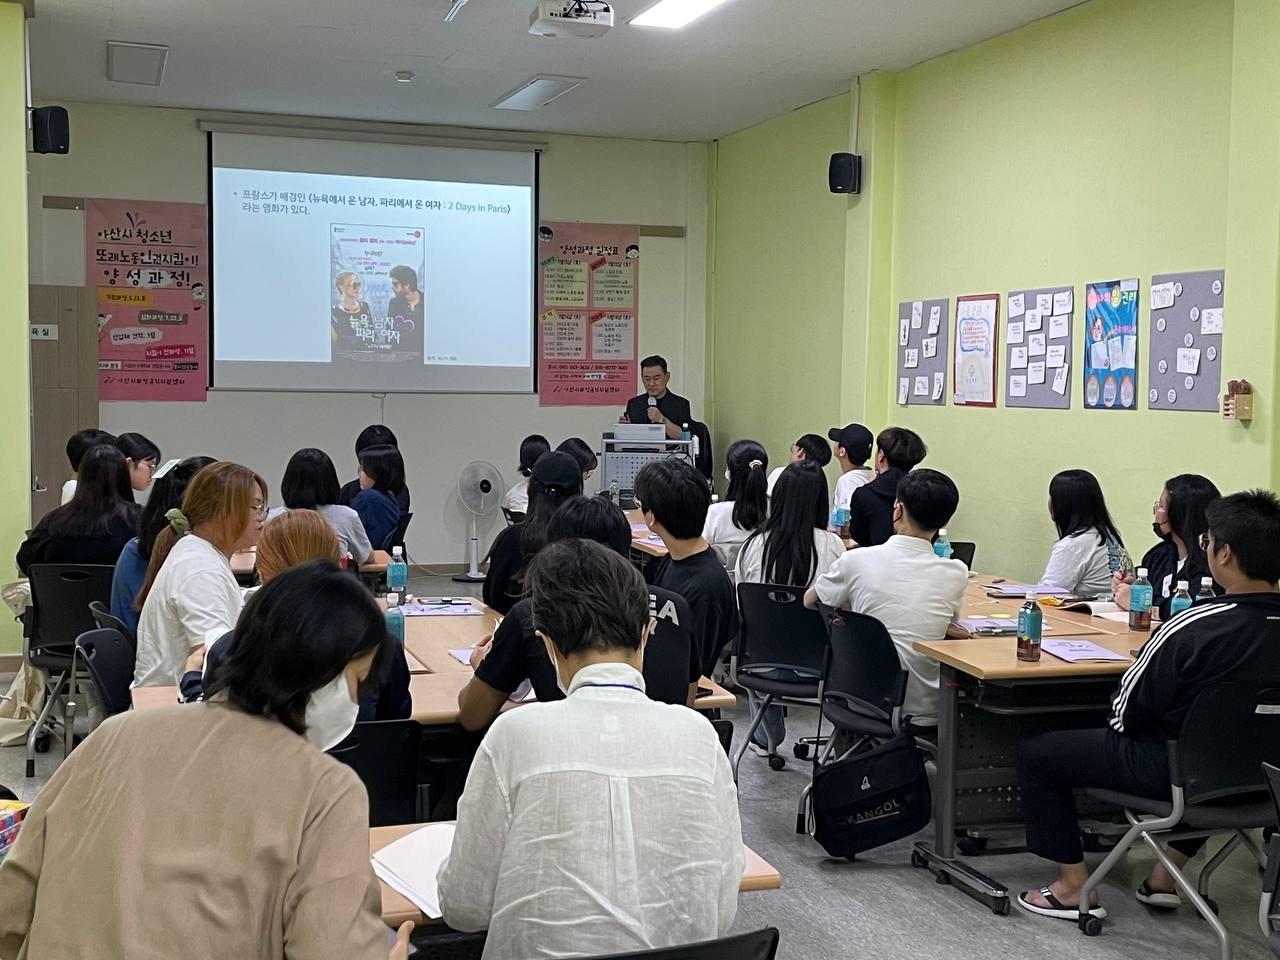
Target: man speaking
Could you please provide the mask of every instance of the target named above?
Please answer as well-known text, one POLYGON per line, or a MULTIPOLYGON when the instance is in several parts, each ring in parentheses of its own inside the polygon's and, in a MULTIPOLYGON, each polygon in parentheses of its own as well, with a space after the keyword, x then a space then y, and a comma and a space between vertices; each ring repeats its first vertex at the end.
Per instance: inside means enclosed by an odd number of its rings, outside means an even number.
POLYGON ((620 422, 627 423, 660 423, 664 425, 668 439, 678 439, 683 425, 692 422, 689 400, 666 390, 670 377, 667 362, 663 357, 655 355, 641 360, 641 376, 645 392, 629 401, 620 422))

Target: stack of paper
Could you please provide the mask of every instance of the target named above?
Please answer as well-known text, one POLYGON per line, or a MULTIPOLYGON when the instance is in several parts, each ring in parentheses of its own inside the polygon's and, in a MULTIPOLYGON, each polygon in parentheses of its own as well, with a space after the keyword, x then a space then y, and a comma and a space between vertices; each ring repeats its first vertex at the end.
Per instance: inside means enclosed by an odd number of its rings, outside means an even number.
POLYGON ((472 605, 448 604, 411 603, 401 605, 399 609, 405 617, 434 616, 462 616, 479 615, 483 612, 472 605))
POLYGON ((1129 657, 1112 651, 1085 640, 1067 639, 1042 639, 1042 650, 1069 663, 1088 662, 1128 661, 1129 657))
POLYGON ((442 915, 439 904, 437 874, 441 865, 449 855, 455 830, 455 824, 442 822, 429 824, 381 849, 371 857, 372 867, 379 879, 405 897, 422 911, 425 917, 438 920, 442 915))

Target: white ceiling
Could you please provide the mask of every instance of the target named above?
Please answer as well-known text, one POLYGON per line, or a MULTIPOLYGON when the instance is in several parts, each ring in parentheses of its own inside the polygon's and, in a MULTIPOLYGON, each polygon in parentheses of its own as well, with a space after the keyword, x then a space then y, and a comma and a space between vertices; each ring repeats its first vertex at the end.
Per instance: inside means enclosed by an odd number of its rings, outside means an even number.
POLYGON ((1082 2, 1078 0, 733 0, 680 32, 628 27, 625 22, 653 0, 615 0, 615 28, 599 40, 546 39, 528 35, 528 19, 536 0, 471 0, 451 25, 442 21, 450 0, 38 0, 31 30, 33 88, 39 98, 267 112, 685 141, 714 139, 847 89, 851 77, 877 69, 895 70, 974 43, 1082 2), (172 47, 163 84, 159 88, 110 82, 105 78, 105 40, 166 44, 172 47), (491 110, 493 102, 536 72, 587 77, 584 85, 535 113, 491 110), (402 68, 416 72, 413 84, 395 83, 391 75, 402 68))

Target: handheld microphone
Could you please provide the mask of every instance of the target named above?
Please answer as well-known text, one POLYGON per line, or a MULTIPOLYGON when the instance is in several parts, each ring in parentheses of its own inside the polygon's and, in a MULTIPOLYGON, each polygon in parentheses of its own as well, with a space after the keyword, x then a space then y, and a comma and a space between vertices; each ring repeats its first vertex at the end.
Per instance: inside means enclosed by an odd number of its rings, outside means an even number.
POLYGON ((651 395, 647 398, 647 403, 649 407, 656 407, 658 402, 656 398, 651 395))

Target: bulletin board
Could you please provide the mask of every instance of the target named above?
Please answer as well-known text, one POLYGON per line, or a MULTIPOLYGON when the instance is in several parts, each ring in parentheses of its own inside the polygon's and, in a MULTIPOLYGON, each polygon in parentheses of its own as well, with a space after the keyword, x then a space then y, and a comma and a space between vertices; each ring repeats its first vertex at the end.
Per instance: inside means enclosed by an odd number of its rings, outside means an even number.
POLYGON ((947 299, 910 301, 901 303, 898 310, 897 401, 899 405, 944 405, 948 359, 949 312, 947 299))
POLYGON ((1071 285, 1011 291, 1007 297, 1005 402, 1008 407, 1069 409, 1071 404, 1070 367, 1073 355, 1072 345, 1074 305, 1074 291, 1071 285))
POLYGON ((1224 269, 1152 276, 1150 300, 1148 407, 1154 409, 1190 411, 1217 411, 1221 392, 1224 269))

